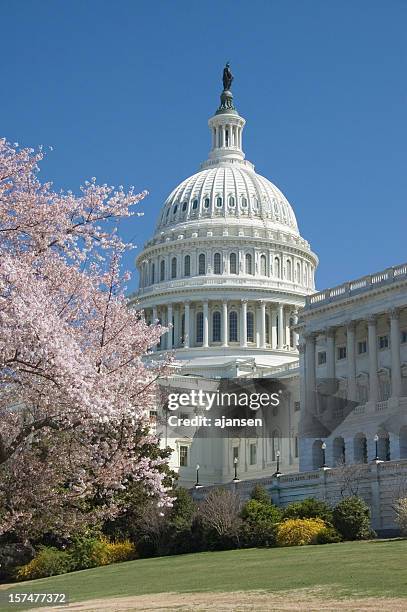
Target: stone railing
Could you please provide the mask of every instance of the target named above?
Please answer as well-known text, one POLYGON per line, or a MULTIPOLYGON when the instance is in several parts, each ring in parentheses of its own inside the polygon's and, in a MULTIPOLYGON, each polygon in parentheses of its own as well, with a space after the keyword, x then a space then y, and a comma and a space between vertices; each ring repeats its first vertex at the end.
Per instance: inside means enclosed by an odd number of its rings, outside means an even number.
POLYGON ((306 298, 306 308, 316 308, 326 303, 342 299, 365 292, 382 285, 396 282, 407 277, 407 263, 389 268, 383 271, 354 280, 324 291, 316 293, 306 298))

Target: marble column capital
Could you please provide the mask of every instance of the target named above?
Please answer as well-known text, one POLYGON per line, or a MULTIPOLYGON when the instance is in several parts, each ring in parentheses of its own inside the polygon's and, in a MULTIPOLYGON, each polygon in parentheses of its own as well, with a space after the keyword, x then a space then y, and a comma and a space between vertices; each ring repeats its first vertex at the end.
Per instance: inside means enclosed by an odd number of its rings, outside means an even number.
POLYGON ((390 318, 390 319, 397 320, 399 319, 400 315, 400 308, 395 307, 391 307, 387 312, 390 318))

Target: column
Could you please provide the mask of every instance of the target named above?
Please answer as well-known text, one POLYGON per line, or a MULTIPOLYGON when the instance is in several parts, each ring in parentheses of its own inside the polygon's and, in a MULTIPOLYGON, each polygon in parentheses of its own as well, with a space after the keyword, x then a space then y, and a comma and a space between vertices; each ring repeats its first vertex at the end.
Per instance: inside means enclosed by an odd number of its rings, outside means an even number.
MULTIPOLYGON (((298 346, 299 338, 298 332, 297 332, 293 330, 293 348, 296 349, 297 349, 298 346)), ((294 326, 298 324, 298 311, 294 310, 292 318, 293 318, 293 324, 294 326)))
POLYGON ((157 307, 155 306, 153 306, 152 313, 153 311, 152 317, 153 321, 151 322, 155 323, 156 322, 158 318, 157 311, 157 307))
POLYGON ((227 302, 225 299, 222 303, 222 344, 223 348, 228 346, 228 309, 227 302))
POLYGON ((357 396, 356 381, 356 367, 355 344, 355 331, 356 325, 355 321, 349 321, 347 324, 347 358, 348 374, 347 372, 348 380, 348 399, 355 401, 357 396))
POLYGON ((326 347, 327 369, 327 378, 332 380, 335 379, 335 336, 336 332, 335 328, 326 328, 326 347))
POLYGON ((399 314, 399 309, 394 308, 389 311, 390 319, 390 335, 391 357, 391 398, 397 398, 401 396, 401 370, 400 347, 400 337, 399 314))
POLYGON ((377 340, 376 319, 376 315, 371 315, 368 319, 368 340, 369 362, 369 402, 375 405, 378 399, 378 376, 377 372, 378 368, 377 351, 377 340))
POLYGON ((181 314, 179 305, 176 305, 174 311, 174 348, 175 348, 179 347, 180 343, 180 320, 181 314))
POLYGON ((190 344, 190 303, 189 301, 185 301, 184 308, 184 313, 185 317, 184 322, 184 348, 189 348, 190 344))
POLYGON ((280 303, 279 305, 278 303, 278 343, 277 347, 278 349, 282 349, 284 344, 284 305, 280 303))
POLYGON ((272 307, 271 314, 271 343, 272 349, 276 349, 277 347, 277 311, 273 308, 272 307))
POLYGON ((316 412, 316 378, 315 355, 315 334, 311 333, 305 335, 305 386, 307 406, 307 411, 316 412))
POLYGON ((260 344, 261 348, 265 349, 266 347, 266 304, 263 300, 260 303, 260 344))
POLYGON ((209 315, 208 300, 204 300, 203 303, 203 347, 208 349, 209 345, 209 315))
POLYGON ((290 346, 290 313, 291 312, 287 311, 285 313, 285 345, 290 346))
POLYGON ((241 304, 241 314, 240 337, 240 346, 243 347, 247 347, 247 301, 242 299, 241 304))
POLYGON ((172 304, 168 304, 167 307, 167 325, 169 329, 168 328, 167 337, 167 349, 171 350, 173 345, 172 338, 172 329, 173 309, 172 304))

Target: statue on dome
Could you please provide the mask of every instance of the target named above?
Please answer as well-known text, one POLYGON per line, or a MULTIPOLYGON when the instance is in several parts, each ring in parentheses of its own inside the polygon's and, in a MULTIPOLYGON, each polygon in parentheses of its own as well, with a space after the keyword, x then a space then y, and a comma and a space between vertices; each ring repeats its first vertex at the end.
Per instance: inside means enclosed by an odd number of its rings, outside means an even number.
POLYGON ((230 65, 229 62, 227 62, 223 71, 223 85, 224 91, 226 91, 230 90, 232 83, 234 77, 230 69, 230 65))

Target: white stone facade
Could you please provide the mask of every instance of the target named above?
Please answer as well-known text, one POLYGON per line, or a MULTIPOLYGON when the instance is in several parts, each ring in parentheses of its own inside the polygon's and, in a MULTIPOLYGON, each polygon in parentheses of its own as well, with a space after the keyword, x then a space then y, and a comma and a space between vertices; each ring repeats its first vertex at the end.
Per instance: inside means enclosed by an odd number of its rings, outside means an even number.
POLYGON ((326 443, 326 465, 333 467, 345 458, 346 463, 364 463, 376 458, 376 441, 378 458, 385 461, 407 458, 407 263, 313 295, 308 298, 296 329, 300 332, 301 364, 301 408, 302 412, 300 454, 300 471, 315 469, 321 466, 323 461, 322 441, 326 443))

